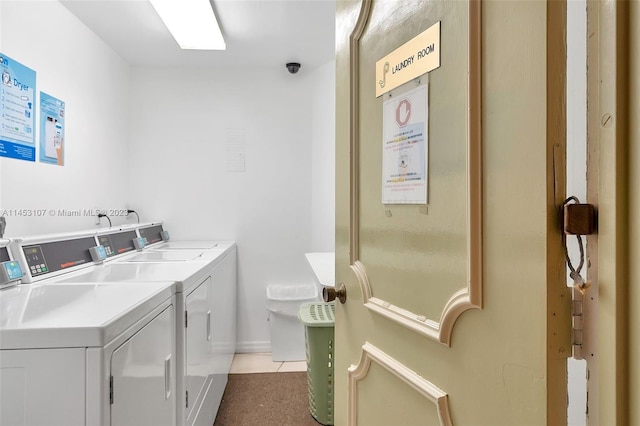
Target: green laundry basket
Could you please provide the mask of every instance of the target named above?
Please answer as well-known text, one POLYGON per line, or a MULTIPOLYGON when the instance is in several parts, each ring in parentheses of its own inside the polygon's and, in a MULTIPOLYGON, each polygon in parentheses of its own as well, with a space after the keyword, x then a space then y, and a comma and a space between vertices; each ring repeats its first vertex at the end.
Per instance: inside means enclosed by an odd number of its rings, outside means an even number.
POLYGON ((300 306, 298 316, 305 326, 305 338, 308 384, 310 411, 313 417, 320 423, 324 425, 333 425, 334 405, 334 335, 335 305, 331 303, 305 303, 300 306))

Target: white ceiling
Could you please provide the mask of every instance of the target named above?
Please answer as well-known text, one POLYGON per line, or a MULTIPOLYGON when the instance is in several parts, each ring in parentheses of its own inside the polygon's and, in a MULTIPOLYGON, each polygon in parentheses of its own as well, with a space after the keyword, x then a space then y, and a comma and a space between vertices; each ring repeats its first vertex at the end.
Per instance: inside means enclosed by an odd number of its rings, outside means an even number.
POLYGON ((205 51, 181 50, 158 16, 148 0, 61 0, 62 4, 129 63, 133 65, 161 67, 247 67, 266 68, 281 67, 285 70, 285 63, 293 61, 302 63, 301 73, 333 60, 334 56, 335 0, 211 0, 227 45, 227 51, 205 51))

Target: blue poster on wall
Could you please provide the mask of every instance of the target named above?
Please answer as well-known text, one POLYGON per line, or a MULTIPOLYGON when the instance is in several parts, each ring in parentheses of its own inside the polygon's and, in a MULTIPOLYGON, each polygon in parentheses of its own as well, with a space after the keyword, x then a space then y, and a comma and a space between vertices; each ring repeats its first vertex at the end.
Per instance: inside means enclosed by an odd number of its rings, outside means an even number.
POLYGON ((40 162, 55 164, 62 166, 64 163, 64 131, 65 103, 58 99, 43 92, 40 92, 40 145, 39 156, 40 162))
POLYGON ((2 79, 0 85, 0 156, 35 162, 35 102, 36 72, 5 55, 0 52, 0 71, 2 79))

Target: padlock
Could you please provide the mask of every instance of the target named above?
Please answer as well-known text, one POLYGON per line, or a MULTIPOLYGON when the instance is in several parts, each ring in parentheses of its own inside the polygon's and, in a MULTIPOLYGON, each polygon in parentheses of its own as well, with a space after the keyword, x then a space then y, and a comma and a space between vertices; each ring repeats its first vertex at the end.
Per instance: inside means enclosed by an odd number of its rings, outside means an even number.
POLYGON ((590 235, 595 233, 596 229, 595 207, 590 204, 564 204, 564 233, 570 235, 590 235))

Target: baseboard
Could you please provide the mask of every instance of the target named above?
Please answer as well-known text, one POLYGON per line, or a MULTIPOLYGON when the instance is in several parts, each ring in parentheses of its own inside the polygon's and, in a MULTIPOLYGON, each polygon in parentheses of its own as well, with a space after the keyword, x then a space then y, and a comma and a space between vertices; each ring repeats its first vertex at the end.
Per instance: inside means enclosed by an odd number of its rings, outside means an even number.
POLYGON ((236 353, 271 353, 271 341, 266 341, 258 342, 252 341, 254 342, 237 342, 236 347, 236 353))

